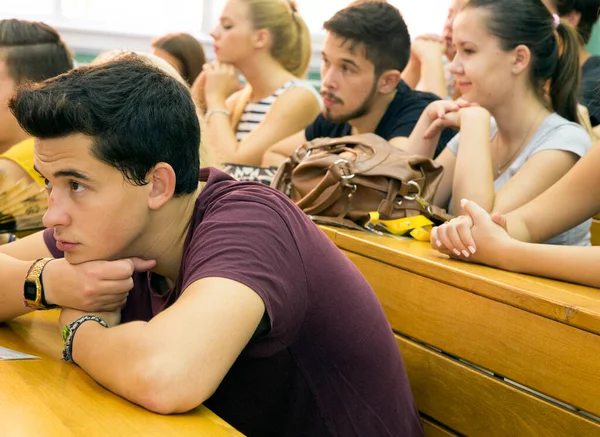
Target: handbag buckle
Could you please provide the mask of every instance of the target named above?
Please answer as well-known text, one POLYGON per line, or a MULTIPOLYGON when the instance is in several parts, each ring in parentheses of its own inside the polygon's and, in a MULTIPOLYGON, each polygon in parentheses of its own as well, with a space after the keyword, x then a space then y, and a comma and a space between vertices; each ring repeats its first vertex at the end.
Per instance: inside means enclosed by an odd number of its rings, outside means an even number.
MULTIPOLYGON (((417 191, 415 194, 409 195, 405 195, 403 198, 407 200, 416 200, 421 206, 423 208, 428 211, 430 210, 430 205, 426 200, 421 197, 421 187, 416 181, 412 180, 406 183, 406 185, 416 187, 417 191)), ((397 201, 397 206, 402 206, 402 200, 397 201)))
MULTIPOLYGON (((340 158, 334 162, 334 165, 338 165, 342 163, 347 164, 349 164, 349 161, 343 158, 340 158)), ((340 179, 347 180, 351 179, 355 177, 355 174, 353 173, 348 175, 342 175, 340 179)), ((340 168, 342 168, 341 165, 340 168)))
POLYGON ((413 180, 406 182, 406 185, 411 186, 413 186, 417 188, 417 193, 412 195, 405 195, 404 198, 408 200, 415 200, 420 198, 421 192, 421 188, 419 184, 413 180))

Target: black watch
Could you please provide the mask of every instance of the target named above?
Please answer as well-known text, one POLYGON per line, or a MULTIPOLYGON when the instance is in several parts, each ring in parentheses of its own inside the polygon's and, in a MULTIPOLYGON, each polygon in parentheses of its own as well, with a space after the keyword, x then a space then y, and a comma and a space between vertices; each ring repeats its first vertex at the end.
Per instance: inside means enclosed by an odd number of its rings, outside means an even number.
POLYGON ((40 258, 33 263, 28 272, 24 282, 24 302, 27 307, 37 310, 55 308, 57 305, 49 305, 45 299, 42 277, 43 270, 48 262, 55 258, 40 258))

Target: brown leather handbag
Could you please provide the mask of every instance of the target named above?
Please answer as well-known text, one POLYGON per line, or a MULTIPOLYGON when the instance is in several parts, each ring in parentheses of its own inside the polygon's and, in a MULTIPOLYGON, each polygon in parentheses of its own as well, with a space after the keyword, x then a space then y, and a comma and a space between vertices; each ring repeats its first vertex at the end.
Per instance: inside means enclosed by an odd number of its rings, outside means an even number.
POLYGON ((363 134, 336 138, 320 138, 304 144, 279 168, 270 185, 285 193, 306 213, 319 223, 336 224, 353 228, 364 225, 369 219, 369 212, 377 211, 381 218, 387 220, 423 215, 436 223, 441 223, 451 218, 444 210, 431 204, 433 197, 442 177, 443 167, 423 156, 413 155, 399 149, 375 134, 363 134))

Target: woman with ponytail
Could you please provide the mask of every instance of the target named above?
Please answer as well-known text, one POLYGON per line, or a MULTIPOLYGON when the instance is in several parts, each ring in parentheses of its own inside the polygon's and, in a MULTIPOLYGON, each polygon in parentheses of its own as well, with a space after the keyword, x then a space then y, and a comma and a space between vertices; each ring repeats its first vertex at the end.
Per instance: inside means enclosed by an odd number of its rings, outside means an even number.
POLYGON ((208 142, 220 161, 237 164, 260 165, 264 152, 278 141, 306 127, 320 112, 320 96, 313 87, 300 79, 306 75, 311 54, 310 34, 294 3, 287 0, 229 0, 224 7, 219 23, 212 33, 216 60, 211 64, 205 64, 203 72, 194 84, 193 92, 196 101, 203 112, 209 137, 208 142), (242 88, 236 74, 237 69, 245 78, 248 84, 242 88))
MULTIPOLYGON (((455 214, 462 213, 461 199, 466 198, 477 203, 488 212, 508 213, 537 197, 567 173, 591 146, 592 142, 584 128, 578 124, 577 99, 579 80, 578 38, 573 29, 551 14, 540 0, 471 0, 454 21, 453 42, 457 53, 450 67, 465 102, 433 102, 425 111, 411 136, 410 149, 431 156, 442 128, 450 126, 459 128, 460 132, 436 160, 446 168, 444 175, 434 201, 455 214)), ((589 245, 589 220, 548 241, 555 244, 589 245)))
POLYGON ((596 136, 600 136, 600 111, 600 56, 591 54, 585 46, 590 42, 594 26, 598 20, 600 11, 600 0, 542 0, 551 12, 558 14, 560 18, 570 24, 577 31, 579 38, 579 63, 581 71, 581 85, 579 97, 580 101, 587 110, 589 120, 596 136))

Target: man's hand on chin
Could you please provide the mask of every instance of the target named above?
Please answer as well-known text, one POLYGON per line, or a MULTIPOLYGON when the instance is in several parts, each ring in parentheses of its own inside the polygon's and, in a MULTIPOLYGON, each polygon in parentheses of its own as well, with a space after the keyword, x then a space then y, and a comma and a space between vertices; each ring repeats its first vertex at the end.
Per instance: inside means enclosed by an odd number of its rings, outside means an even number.
POLYGON ((80 313, 112 312, 118 310, 124 306, 129 292, 133 287, 133 273, 151 270, 157 263, 153 260, 145 260, 138 258, 128 258, 114 261, 91 261, 80 264, 70 264, 64 259, 57 259, 50 262, 44 267, 43 280, 46 301, 50 304, 81 310, 80 313))

